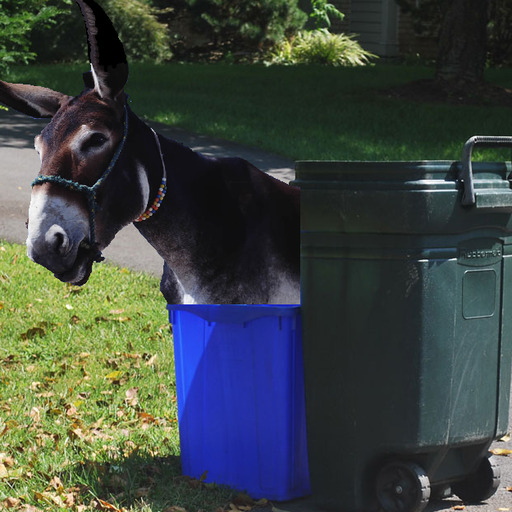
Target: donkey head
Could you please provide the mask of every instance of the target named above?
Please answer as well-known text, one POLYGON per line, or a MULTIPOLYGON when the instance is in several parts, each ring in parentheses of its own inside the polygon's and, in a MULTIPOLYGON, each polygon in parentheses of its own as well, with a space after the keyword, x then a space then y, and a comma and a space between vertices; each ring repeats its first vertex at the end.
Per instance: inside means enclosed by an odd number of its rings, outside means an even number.
POLYGON ((98 260, 99 251, 108 245, 122 225, 128 224, 144 206, 132 205, 133 217, 125 219, 116 219, 119 225, 114 229, 111 220, 116 218, 115 205, 105 198, 117 195, 115 180, 104 175, 113 157, 117 158, 128 118, 124 88, 128 75, 128 67, 123 47, 107 15, 93 0, 76 0, 84 17, 89 45, 89 57, 92 71, 84 75, 85 89, 79 96, 73 97, 41 87, 21 84, 12 84, 0 81, 0 102, 30 116, 39 118, 48 117, 52 119, 35 141, 35 146, 41 161, 40 174, 33 184, 29 215, 27 246, 29 257, 52 271, 60 280, 82 285, 88 280, 94 260, 98 260))

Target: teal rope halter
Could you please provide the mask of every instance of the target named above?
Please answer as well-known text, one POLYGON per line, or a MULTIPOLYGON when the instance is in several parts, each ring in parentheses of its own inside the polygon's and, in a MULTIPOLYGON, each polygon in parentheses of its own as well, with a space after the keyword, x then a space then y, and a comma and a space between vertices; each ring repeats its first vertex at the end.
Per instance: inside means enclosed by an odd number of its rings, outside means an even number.
POLYGON ((97 253, 94 260, 100 262, 104 259, 101 254, 101 251, 97 250, 96 246, 95 223, 95 218, 98 205, 96 197, 98 189, 106 179, 113 169, 122 151, 126 141, 128 132, 128 111, 125 104, 124 111, 124 130, 123 137, 116 150, 107 168, 102 175, 93 186, 84 185, 74 181, 63 178, 59 176, 53 176, 39 175, 31 184, 32 187, 46 183, 54 183, 64 187, 72 191, 76 191, 82 193, 86 196, 88 204, 90 234, 88 246, 82 243, 85 248, 96 249, 97 253))

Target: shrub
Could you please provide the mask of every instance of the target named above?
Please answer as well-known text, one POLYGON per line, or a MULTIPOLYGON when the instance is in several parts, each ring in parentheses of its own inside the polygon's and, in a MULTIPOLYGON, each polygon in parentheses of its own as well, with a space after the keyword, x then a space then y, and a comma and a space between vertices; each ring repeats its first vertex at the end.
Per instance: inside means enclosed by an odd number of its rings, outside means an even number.
POLYGON ((157 62, 168 60, 172 57, 169 45, 170 41, 166 26, 157 20, 158 11, 151 8, 141 0, 107 0, 104 7, 110 14, 111 19, 124 45, 126 52, 130 59, 140 61, 151 60, 157 62))
POLYGON ((344 19, 344 14, 338 10, 336 6, 332 4, 327 2, 327 0, 311 0, 312 11, 309 17, 314 21, 316 29, 325 28, 331 28, 331 17, 337 19, 341 21, 344 19))
POLYGON ((376 58, 376 56, 363 49, 355 39, 354 35, 338 34, 332 34, 326 29, 300 32, 294 39, 282 41, 271 54, 271 64, 316 64, 336 66, 362 66, 368 64, 371 58, 376 58))
POLYGON ((30 49, 29 33, 37 26, 47 26, 51 24, 60 11, 56 6, 48 6, 32 0, 21 0, 16 2, 0 0, 0 71, 4 74, 9 64, 20 63, 27 63, 35 58, 36 54, 30 49))
MULTIPOLYGON (((100 4, 106 11, 113 23, 123 44, 129 60, 134 61, 145 61, 150 60, 158 62, 170 59, 172 54, 169 48, 169 37, 166 25, 158 21, 157 16, 161 11, 153 8, 141 0, 100 0, 100 4)), ((87 43, 84 26, 83 19, 77 6, 74 2, 56 18, 56 25, 49 30, 43 29, 35 30, 31 36, 32 47, 37 49, 39 62, 69 61, 77 61, 86 59, 87 53, 87 43)))
POLYGON ((271 46, 285 37, 295 33, 302 28, 308 16, 298 7, 297 0, 234 0, 227 2, 223 0, 185 0, 185 8, 190 13, 194 31, 205 34, 210 41, 216 46, 233 51, 257 51, 262 48, 271 46))

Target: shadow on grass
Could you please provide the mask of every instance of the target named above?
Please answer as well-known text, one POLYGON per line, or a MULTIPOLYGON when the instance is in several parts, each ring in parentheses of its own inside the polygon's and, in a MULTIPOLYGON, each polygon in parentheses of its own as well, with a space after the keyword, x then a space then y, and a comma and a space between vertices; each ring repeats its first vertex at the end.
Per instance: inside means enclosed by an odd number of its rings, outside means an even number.
POLYGON ((230 510, 230 504, 235 500, 238 493, 232 489, 214 484, 208 484, 181 474, 181 465, 179 456, 153 457, 148 454, 134 453, 123 459, 103 462, 85 461, 71 470, 74 474, 70 475, 71 481, 81 481, 81 498, 84 504, 90 504, 94 508, 101 510, 145 510, 156 512, 169 510, 193 512, 197 511, 212 512, 230 510))

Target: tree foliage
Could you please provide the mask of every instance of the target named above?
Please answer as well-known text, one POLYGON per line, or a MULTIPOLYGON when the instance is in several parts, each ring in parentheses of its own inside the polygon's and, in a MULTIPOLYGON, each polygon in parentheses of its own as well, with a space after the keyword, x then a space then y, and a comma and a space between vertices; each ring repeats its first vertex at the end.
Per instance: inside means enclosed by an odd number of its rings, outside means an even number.
MULTIPOLYGON (((111 19, 125 48, 128 58, 133 61, 153 60, 158 62, 169 59, 172 55, 169 46, 169 37, 166 25, 158 20, 161 11, 152 7, 142 0, 100 0, 100 3, 111 19)), ((83 19, 78 8, 74 2, 63 0, 70 4, 66 10, 61 10, 56 18, 54 27, 50 30, 44 27, 34 30, 31 37, 33 48, 37 48, 39 60, 44 62, 85 60, 87 56, 87 43, 83 19)), ((50 2, 55 0, 44 0, 50 2)))
POLYGON ((33 0, 0 0, 0 71, 4 72, 9 65, 15 63, 28 63, 36 57, 36 53, 31 49, 30 34, 35 27, 47 27, 53 23, 55 18, 63 9, 69 0, 60 0, 54 5, 49 5, 44 2, 33 0))
POLYGON ((344 14, 340 11, 332 4, 327 2, 327 0, 311 0, 312 11, 309 16, 313 21, 317 29, 326 28, 331 28, 331 18, 335 18, 341 21, 344 19, 344 14))
POLYGON ((237 51, 253 51, 270 46, 281 40, 287 35, 297 32, 305 24, 307 17, 299 8, 296 0, 185 0, 183 8, 189 12, 192 23, 192 29, 200 33, 206 34, 208 38, 215 46, 219 46, 237 51))

